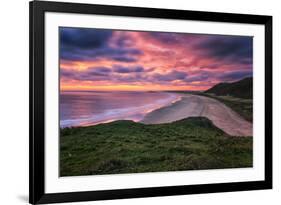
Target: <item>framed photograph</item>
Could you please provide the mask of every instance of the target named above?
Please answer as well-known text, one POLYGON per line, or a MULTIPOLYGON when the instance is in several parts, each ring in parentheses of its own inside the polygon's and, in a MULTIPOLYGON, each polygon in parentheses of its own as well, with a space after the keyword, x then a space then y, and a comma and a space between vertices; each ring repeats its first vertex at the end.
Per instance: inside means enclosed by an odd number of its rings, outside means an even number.
POLYGON ((30 203, 35 204, 113 199, 206 193, 264 189, 272 188, 272 16, 145 8, 68 3, 32 1, 30 5, 30 203))

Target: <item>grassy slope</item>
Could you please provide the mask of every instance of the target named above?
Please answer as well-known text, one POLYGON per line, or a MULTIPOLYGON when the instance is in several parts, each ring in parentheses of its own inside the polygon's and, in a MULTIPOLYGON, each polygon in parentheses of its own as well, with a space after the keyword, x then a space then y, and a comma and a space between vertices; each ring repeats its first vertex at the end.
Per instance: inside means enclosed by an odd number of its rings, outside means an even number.
POLYGON ((220 83, 205 91, 207 93, 212 93, 219 96, 227 96, 227 95, 239 98, 250 99, 252 99, 253 95, 253 79, 252 77, 250 78, 245 78, 241 80, 231 83, 220 83))
POLYGON ((249 78, 245 78, 239 81, 231 83, 220 83, 214 86, 203 93, 199 94, 214 98, 222 102, 231 108, 239 114, 245 119, 248 121, 252 122, 253 120, 253 107, 252 103, 253 93, 253 79, 254 78, 250 77, 249 78))
POLYGON ((201 117, 194 117, 167 124, 153 125, 146 125, 129 121, 118 121, 94 126, 75 128, 66 128, 61 130, 61 151, 60 156, 61 176, 128 173, 181 170, 212 169, 219 168, 252 167, 252 137, 232 137, 228 136, 222 131, 213 125, 208 119, 201 117))

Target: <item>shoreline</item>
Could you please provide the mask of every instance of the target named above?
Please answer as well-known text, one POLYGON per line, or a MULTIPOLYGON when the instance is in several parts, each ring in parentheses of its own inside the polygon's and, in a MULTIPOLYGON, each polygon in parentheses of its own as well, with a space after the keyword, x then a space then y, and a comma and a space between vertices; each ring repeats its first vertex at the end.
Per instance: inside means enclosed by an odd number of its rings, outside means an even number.
MULTIPOLYGON (((204 96, 189 94, 182 94, 179 99, 175 101, 170 104, 156 109, 149 112, 145 115, 142 120, 135 121, 131 120, 132 121, 137 123, 146 124, 165 124, 170 123, 191 117, 205 117, 212 121, 215 126, 222 130, 227 134, 231 136, 248 136, 248 137, 253 135, 252 127, 252 123, 247 121, 240 116, 234 111, 230 108, 221 102, 215 99, 204 96)), ((66 128, 89 127, 91 126, 100 125, 122 120, 129 120, 131 119, 112 119, 112 120, 99 123, 95 124, 90 123, 82 125, 65 127, 59 127, 62 129, 66 128)))
POLYGON ((231 136, 253 136, 252 123, 245 120, 237 113, 222 102, 216 99, 205 96, 193 94, 185 93, 173 93, 177 95, 177 98, 164 105, 160 105, 144 113, 142 117, 136 120, 131 117, 124 118, 120 117, 108 119, 98 122, 88 122, 82 123, 78 125, 68 126, 60 126, 60 129, 68 128, 83 127, 93 126, 112 122, 122 120, 129 120, 133 121, 137 123, 148 124, 161 124, 170 123, 184 119, 190 117, 205 117, 212 121, 214 125, 221 129, 227 134, 231 136))
POLYGON ((206 117, 212 121, 214 125, 221 129, 229 135, 234 136, 253 136, 252 124, 244 119, 231 109, 221 102, 215 99, 203 96, 188 94, 183 94, 181 100, 177 101, 171 105, 160 108, 153 111, 147 114, 139 123, 150 124, 158 124, 169 123, 190 117, 200 117, 198 116, 206 117))
POLYGON ((182 100, 182 94, 175 93, 163 91, 160 93, 165 93, 166 97, 155 100, 155 102, 148 104, 143 104, 140 106, 135 106, 132 104, 125 108, 110 109, 106 110, 102 113, 94 114, 83 118, 71 119, 64 119, 60 120, 59 126, 62 130, 63 128, 78 127, 84 127, 98 125, 120 120, 131 120, 135 122, 139 122, 143 120, 147 114, 159 109, 169 106, 181 100, 182 100))

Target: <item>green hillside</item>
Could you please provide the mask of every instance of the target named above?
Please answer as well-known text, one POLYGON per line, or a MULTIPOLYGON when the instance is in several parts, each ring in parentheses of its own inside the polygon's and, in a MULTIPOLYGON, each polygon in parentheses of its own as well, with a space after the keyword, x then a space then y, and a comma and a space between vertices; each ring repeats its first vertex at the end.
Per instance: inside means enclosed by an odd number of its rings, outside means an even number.
POLYGON ((211 93, 220 96, 227 96, 227 95, 239 98, 250 99, 253 97, 253 78, 251 77, 247 78, 245 78, 239 81, 238 81, 231 83, 220 83, 205 91, 205 93, 211 93))
POLYGON ((252 167, 252 137, 233 137, 229 136, 213 125, 211 121, 203 117, 192 117, 171 123, 163 124, 147 125, 130 121, 117 121, 109 123, 86 127, 66 128, 60 130, 60 176, 69 176, 131 173, 185 170, 218 169, 224 168, 247 167, 252 167))

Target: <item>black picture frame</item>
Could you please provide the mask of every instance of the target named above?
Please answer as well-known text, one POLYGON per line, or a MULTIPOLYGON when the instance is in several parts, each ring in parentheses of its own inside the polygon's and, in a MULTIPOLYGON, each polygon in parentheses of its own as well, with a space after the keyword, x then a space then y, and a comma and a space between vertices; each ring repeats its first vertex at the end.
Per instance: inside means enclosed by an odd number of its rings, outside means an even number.
POLYGON ((30 153, 29 178, 29 203, 36 204, 83 201, 130 198, 191 194, 251 190, 272 189, 272 17, 259 15, 238 14, 207 12, 146 8, 115 6, 54 2, 34 1, 30 3, 30 40, 30 87, 30 114, 29 124, 30 140, 29 149, 30 153), (265 180, 261 181, 253 181, 229 183, 188 185, 161 187, 112 190, 100 191, 89 191, 65 193, 45 193, 45 165, 44 157, 45 153, 44 142, 45 95, 44 68, 44 40, 45 12, 57 12, 68 13, 91 14, 121 16, 158 18, 169 19, 196 20, 202 21, 255 24, 264 25, 265 27, 265 134, 265 180))

